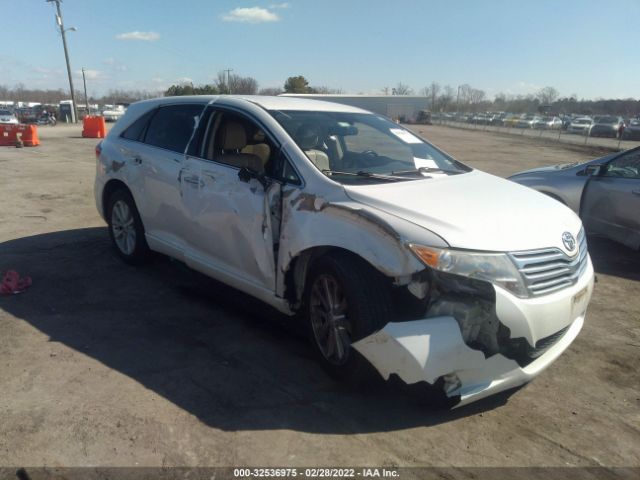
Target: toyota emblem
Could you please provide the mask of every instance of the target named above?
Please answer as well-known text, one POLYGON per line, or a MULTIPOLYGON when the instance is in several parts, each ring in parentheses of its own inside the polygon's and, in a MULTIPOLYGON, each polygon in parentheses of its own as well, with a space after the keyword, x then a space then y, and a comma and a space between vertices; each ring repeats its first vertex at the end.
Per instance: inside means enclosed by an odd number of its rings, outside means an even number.
POLYGON ((576 241, 574 236, 569 232, 564 232, 562 235, 562 240, 565 247, 569 252, 571 252, 575 249, 576 245, 576 241))

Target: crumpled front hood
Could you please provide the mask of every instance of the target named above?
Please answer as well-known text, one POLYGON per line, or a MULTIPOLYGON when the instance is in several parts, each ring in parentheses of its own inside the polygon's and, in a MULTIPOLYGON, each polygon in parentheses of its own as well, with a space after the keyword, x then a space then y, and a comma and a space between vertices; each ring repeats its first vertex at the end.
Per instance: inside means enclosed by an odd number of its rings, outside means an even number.
MULTIPOLYGON (((580 219, 568 208, 555 200, 531 189, 507 180, 475 170, 469 173, 448 176, 438 175, 430 179, 361 186, 348 185, 344 187, 347 195, 354 200, 373 207, 426 228, 445 239, 452 247, 465 249, 491 251, 516 251, 552 247, 556 247, 568 253, 562 242, 562 234, 568 231, 576 237, 581 227, 580 219)), ((417 242, 421 239, 406 239, 417 242)))

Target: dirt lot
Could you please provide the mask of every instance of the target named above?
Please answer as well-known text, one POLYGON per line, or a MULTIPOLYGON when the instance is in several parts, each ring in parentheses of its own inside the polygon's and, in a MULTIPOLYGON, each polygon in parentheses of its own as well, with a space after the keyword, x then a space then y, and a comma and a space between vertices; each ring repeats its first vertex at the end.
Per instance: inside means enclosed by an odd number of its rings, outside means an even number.
MULTIPOLYGON (((41 147, 28 149, 0 148, 0 272, 12 268, 33 277, 34 286, 24 294, 0 298, 0 466, 195 466, 266 465, 281 466, 351 465, 524 466, 640 466, 640 255, 607 241, 591 238, 589 247, 599 278, 583 331, 571 348, 533 383, 507 397, 502 396, 450 412, 428 409, 414 396, 383 386, 356 393, 333 383, 314 362, 305 341, 287 321, 255 301, 164 259, 140 269, 125 266, 112 253, 105 227, 93 203, 94 140, 79 138, 80 127, 40 128, 41 147)), ((581 160, 599 155, 596 151, 548 145, 530 139, 437 127, 418 127, 433 142, 472 166, 503 176, 532 166, 581 160)))

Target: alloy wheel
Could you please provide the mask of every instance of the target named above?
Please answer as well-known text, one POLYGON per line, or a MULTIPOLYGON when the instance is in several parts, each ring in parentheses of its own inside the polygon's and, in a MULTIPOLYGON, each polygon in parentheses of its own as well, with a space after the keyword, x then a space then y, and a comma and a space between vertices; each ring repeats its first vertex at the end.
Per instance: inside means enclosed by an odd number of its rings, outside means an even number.
POLYGON ((111 219, 111 226, 114 239, 116 244, 122 253, 126 255, 132 255, 136 246, 136 231, 134 221, 134 217, 128 204, 124 200, 119 200, 113 204, 111 219))
POLYGON ((328 274, 322 274, 316 277, 311 289, 309 301, 310 313, 310 320, 315 340, 322 354, 326 360, 335 365, 342 365, 347 362, 351 343, 351 325, 348 318, 348 303, 343 288, 336 278, 328 274))

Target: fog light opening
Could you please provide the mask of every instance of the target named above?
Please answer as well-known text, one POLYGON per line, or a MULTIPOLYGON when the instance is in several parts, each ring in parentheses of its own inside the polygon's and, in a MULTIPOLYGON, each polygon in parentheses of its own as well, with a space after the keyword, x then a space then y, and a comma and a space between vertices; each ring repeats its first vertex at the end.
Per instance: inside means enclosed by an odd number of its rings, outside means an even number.
POLYGON ((456 392, 461 389, 462 385, 461 381, 454 371, 443 376, 442 378, 444 382, 443 389, 447 396, 452 396, 456 392))

